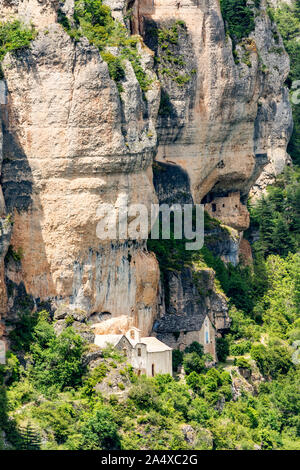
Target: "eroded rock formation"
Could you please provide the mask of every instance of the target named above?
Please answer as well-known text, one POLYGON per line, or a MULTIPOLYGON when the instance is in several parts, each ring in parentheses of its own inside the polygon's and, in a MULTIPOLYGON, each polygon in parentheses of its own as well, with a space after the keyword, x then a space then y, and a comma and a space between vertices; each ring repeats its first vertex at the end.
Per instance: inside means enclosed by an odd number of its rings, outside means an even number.
MULTIPOLYGON (((240 192, 244 203, 244 198, 255 183, 253 191, 261 190, 281 171, 289 158, 285 150, 293 127, 287 89, 283 85, 289 71, 289 58, 285 52, 281 38, 276 33, 276 26, 272 24, 266 10, 266 2, 262 0, 260 12, 255 17, 255 29, 243 44, 236 47, 239 59, 235 61, 232 51, 232 41, 225 31, 218 0, 182 0, 136 0, 134 11, 135 17, 134 26, 144 37, 145 42, 155 50, 159 60, 157 68, 165 100, 158 124, 159 145, 156 160, 175 163, 185 169, 189 176, 194 201, 198 203, 211 191, 216 195, 240 192), (163 33, 175 27, 177 31, 177 41, 168 41, 163 33), (174 56, 182 58, 184 72, 178 70, 174 64, 174 56), (186 81, 184 87, 179 79, 181 75, 186 81), (169 51, 166 55, 166 43, 169 51), (258 179, 265 165, 265 169, 258 179)), ((240 204, 242 218, 245 211, 240 204)), ((227 219, 227 210, 223 217, 227 219)))
POLYGON ((128 203, 142 203, 149 207, 158 200, 170 203, 205 203, 207 210, 233 229, 221 241, 219 227, 209 233, 216 253, 225 260, 236 263, 241 232, 248 227, 248 215, 245 204, 250 188, 255 193, 264 188, 289 160, 285 149, 293 126, 287 91, 283 85, 289 69, 288 55, 267 14, 264 0, 255 19, 255 29, 241 45, 236 46, 238 61, 234 59, 231 38, 226 34, 218 0, 144 0, 126 1, 105 0, 115 18, 131 26, 132 33, 142 35, 138 48, 143 68, 151 79, 150 89, 143 94, 130 62, 125 63, 126 72, 121 91, 110 77, 107 64, 87 39, 72 40, 57 21, 57 10, 60 6, 69 17, 73 11, 73 0, 68 0, 63 4, 56 0, 3 0, 0 6, 1 19, 17 17, 26 23, 33 23, 39 33, 30 48, 6 55, 2 65, 6 100, 0 107, 3 136, 3 157, 0 150, 0 171, 3 196, 0 190, 0 313, 14 315, 19 309, 18 297, 26 295, 31 309, 45 302, 54 310, 60 305, 83 308, 89 316, 107 321, 107 328, 116 331, 124 324, 124 315, 147 336, 153 327, 158 332, 172 315, 187 324, 177 326, 175 331, 189 330, 193 339, 199 318, 207 313, 219 331, 228 326, 226 302, 213 288, 202 297, 196 293, 192 270, 170 275, 172 313, 161 300, 162 290, 158 263, 154 255, 148 252, 144 241, 100 241, 96 234, 97 210, 101 203, 119 204, 121 198, 128 198, 128 203), (10 243, 19 257, 8 257, 4 270, 4 258, 10 243), (159 168, 153 184, 152 164, 154 157, 159 168), (168 41, 170 31, 174 33, 173 40, 168 41), (7 297, 4 278, 9 292, 7 297))
MULTIPOLYGON (((97 209, 101 203, 115 203, 123 196, 128 196, 128 203, 144 203, 148 208, 155 199, 151 167, 156 144, 155 120, 159 104, 159 84, 155 79, 145 101, 130 63, 126 63, 126 78, 123 82, 122 101, 115 83, 109 76, 107 65, 101 58, 98 51, 84 39, 75 43, 55 20, 55 2, 31 2, 26 11, 33 11, 31 19, 39 29, 39 33, 31 48, 16 54, 6 56, 3 65, 7 90, 7 103, 2 112, 4 135, 4 163, 2 167, 2 185, 8 213, 13 214, 14 223, 11 243, 15 251, 22 250, 21 269, 15 270, 12 265, 7 271, 8 279, 16 285, 23 281, 27 294, 40 301, 51 300, 54 306, 66 301, 86 309, 89 313, 107 311, 116 316, 123 314, 133 316, 146 333, 151 329, 155 311, 156 297, 159 275, 158 265, 153 255, 146 252, 145 243, 100 241, 96 235, 97 209), (38 10, 45 20, 39 23, 38 10)), ((146 67, 151 67, 153 59, 144 47, 140 49, 146 67)), ((19 15, 23 18, 21 6, 24 2, 19 2, 19 15)), ((13 308, 13 297, 10 301, 13 308)))

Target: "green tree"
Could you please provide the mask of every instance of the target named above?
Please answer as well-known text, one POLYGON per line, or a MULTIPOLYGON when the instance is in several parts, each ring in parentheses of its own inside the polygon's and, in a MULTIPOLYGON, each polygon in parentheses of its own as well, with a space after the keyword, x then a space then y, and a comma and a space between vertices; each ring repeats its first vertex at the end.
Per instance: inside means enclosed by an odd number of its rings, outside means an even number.
POLYGON ((83 374, 85 369, 82 364, 82 354, 84 350, 84 345, 83 341, 79 335, 75 333, 72 327, 68 327, 58 336, 55 335, 53 327, 45 320, 40 320, 34 330, 34 335, 35 341, 31 346, 30 350, 33 363, 30 368, 30 374, 37 387, 44 390, 52 386, 60 390, 66 387, 76 387, 81 384, 83 374))
POLYGON ((97 410, 82 426, 82 431, 83 439, 82 448, 86 450, 113 450, 120 448, 120 443, 117 424, 115 422, 114 416, 110 408, 103 406, 97 410))
POLYGON ((188 375, 195 371, 196 373, 200 373, 204 371, 205 369, 205 362, 204 358, 200 357, 196 352, 190 352, 192 353, 185 354, 183 361, 183 365, 185 373, 188 375))
POLYGON ((19 427, 19 433, 21 437, 21 449, 24 450, 38 450, 40 447, 41 440, 40 439, 39 433, 34 429, 32 425, 29 422, 24 426, 19 427))
POLYGON ((229 343, 228 338, 224 337, 221 337, 216 339, 216 349, 218 360, 222 362, 225 362, 227 357, 229 354, 229 343))
POLYGON ((287 222, 284 218, 282 214, 279 213, 277 217, 274 222, 273 237, 272 243, 275 248, 277 253, 282 256, 287 256, 290 251, 293 251, 294 247, 294 244, 292 236, 290 232, 289 226, 287 222))
POLYGON ((196 341, 193 341, 190 345, 185 348, 185 353, 195 353, 200 357, 202 357, 204 353, 204 350, 203 345, 196 341))
POLYGON ((172 351, 172 367, 174 372, 177 372, 179 365, 181 365, 183 361, 183 352, 177 349, 172 351))

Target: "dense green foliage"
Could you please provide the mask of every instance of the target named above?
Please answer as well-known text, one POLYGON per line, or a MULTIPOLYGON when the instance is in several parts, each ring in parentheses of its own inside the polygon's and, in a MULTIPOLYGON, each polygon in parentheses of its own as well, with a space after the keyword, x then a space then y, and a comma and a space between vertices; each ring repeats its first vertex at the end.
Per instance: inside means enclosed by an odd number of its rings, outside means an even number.
MULTIPOLYGON (((207 370, 201 354, 189 351, 175 353, 173 359, 174 372, 182 363, 186 374, 186 383, 195 395, 188 414, 189 418, 208 429, 213 435, 213 449, 249 449, 256 445, 263 449, 283 448, 288 449, 299 449, 300 441, 299 409, 300 405, 299 386, 299 366, 293 362, 294 342, 300 340, 300 293, 299 214, 299 194, 298 171, 296 167, 285 171, 257 204, 250 204, 251 226, 248 234, 250 239, 256 231, 260 236, 253 246, 254 262, 252 267, 226 265, 206 247, 197 252, 187 253, 184 249, 185 240, 150 240, 148 246, 156 252, 163 276, 168 270, 180 270, 185 267, 214 268, 219 286, 228 297, 232 322, 229 334, 217 340, 218 359, 223 362, 218 367, 207 370), (261 377, 254 396, 244 390, 238 400, 232 402, 232 390, 228 383, 216 380, 212 382, 210 376, 230 370, 230 381, 246 371, 252 386, 256 381, 251 377, 261 377)), ((206 217, 206 231, 214 232, 219 223, 206 217)))
MULTIPOLYGON (((12 445, 18 448, 33 448, 38 445, 50 449, 250 449, 256 446, 263 449, 299 448, 300 423, 298 417, 300 404, 298 382, 300 368, 293 363, 291 343, 300 337, 300 323, 296 320, 299 307, 299 286, 296 290, 299 254, 291 254, 284 259, 277 255, 270 255, 265 262, 264 276, 268 279, 264 296, 254 299, 252 313, 258 311, 260 321, 244 310, 231 306, 232 327, 230 333, 220 341, 223 362, 229 352, 237 357, 233 365, 230 361, 208 369, 202 346, 197 343, 191 344, 185 351, 174 353, 174 372, 182 363, 186 375, 185 379, 159 375, 152 379, 130 373, 128 396, 104 395, 95 391, 95 386, 103 381, 118 364, 122 365, 125 359, 112 349, 106 351, 102 362, 92 370, 85 370, 80 359, 85 350, 82 341, 69 327, 57 337, 54 333, 53 326, 44 313, 34 315, 33 320, 25 319, 28 314, 21 317, 19 326, 13 336, 15 350, 27 351, 27 366, 23 368, 14 354, 10 352, 6 366, 2 366, 2 376, 6 381, 6 387, 1 388, 2 413, 1 424, 12 445), (234 402, 231 384, 240 370, 247 370, 256 376, 263 375, 267 382, 258 381, 258 392, 254 395, 244 390, 234 402), (181 428, 187 423, 194 429, 195 439, 190 445, 185 439, 181 428), (25 326, 25 340, 21 325, 22 321, 25 326)), ((219 261, 221 275, 225 268, 219 261)), ((240 272, 237 267, 235 277, 240 272)))
MULTIPOLYGON (((226 29, 235 43, 239 42, 243 38, 247 37, 254 29, 254 17, 255 13, 253 7, 249 7, 247 0, 220 0, 221 10, 222 15, 224 20, 226 29)), ((260 4, 260 0, 255 0, 255 7, 259 8, 260 4)))
POLYGON ((300 234, 300 190, 299 183, 300 171, 296 166, 294 170, 287 168, 284 174, 280 175, 274 185, 269 187, 267 193, 256 203, 250 203, 250 210, 252 222, 252 229, 259 229, 260 239, 254 246, 256 252, 265 257, 270 254, 278 254, 285 257, 290 252, 299 250, 300 234))
MULTIPOLYGON (((12 444, 18 448, 34 448, 39 447, 51 449, 119 449, 252 449, 255 445, 264 449, 281 448, 294 448, 299 422, 297 416, 299 412, 299 393, 297 383, 299 375, 290 361, 290 357, 283 355, 279 345, 275 344, 274 349, 257 344, 251 353, 267 376, 276 371, 276 379, 261 384, 258 397, 244 391, 238 401, 232 401, 232 374, 222 368, 215 368, 189 371, 185 381, 179 381, 168 376, 158 375, 153 379, 131 375, 131 384, 127 397, 107 396, 95 392, 87 383, 99 383, 108 374, 113 362, 83 376, 83 383, 61 391, 50 385, 45 395, 44 382, 33 382, 30 369, 25 371, 19 364, 19 378, 6 387, 7 396, 1 394, 3 407, 10 416, 10 421, 5 416, 1 424, 12 444), (181 429, 186 422, 194 428, 194 440, 191 445, 185 439, 181 429)), ((195 343, 191 351, 184 354, 184 359, 192 354, 196 355, 202 351, 195 343)), ((249 367, 249 362, 240 358, 235 366, 245 368, 249 367)), ((5 375, 12 366, 7 363, 5 375)), ((107 360, 111 357, 108 351, 107 360)))
POLYGON ((21 450, 39 450, 40 448, 40 439, 39 435, 31 425, 29 422, 24 426, 19 427, 20 442, 21 440, 20 446, 19 446, 21 450))
POLYGON ((81 359, 83 349, 83 345, 81 337, 73 332, 70 326, 58 336, 55 335, 52 325, 50 325, 45 320, 39 322, 36 326, 32 345, 30 351, 33 365, 28 367, 29 372, 33 381, 39 389, 46 391, 51 387, 55 387, 61 390, 69 386, 75 387, 81 383, 81 378, 84 370, 82 366, 81 359))
MULTIPOLYGON (((199 259, 199 253, 197 253, 195 258, 193 250, 185 250, 186 243, 188 240, 184 238, 180 239, 174 239, 174 218, 173 213, 171 213, 170 220, 171 224, 170 233, 170 239, 162 239, 162 222, 160 217, 159 224, 159 240, 149 238, 147 244, 149 251, 155 252, 159 262, 162 273, 163 273, 168 269, 176 269, 180 270, 185 264, 190 264, 194 261, 199 259)), ((218 227, 221 225, 219 221, 211 218, 207 212, 204 213, 204 231, 218 227)), ((208 251, 204 249, 200 254, 210 256, 208 251)), ((155 164, 153 167, 153 171, 161 171, 156 169, 155 164)))

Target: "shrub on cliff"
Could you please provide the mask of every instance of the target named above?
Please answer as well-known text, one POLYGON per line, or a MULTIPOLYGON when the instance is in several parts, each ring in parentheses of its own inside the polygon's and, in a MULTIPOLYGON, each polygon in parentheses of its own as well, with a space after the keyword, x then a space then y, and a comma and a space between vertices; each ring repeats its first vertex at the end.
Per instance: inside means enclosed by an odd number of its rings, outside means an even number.
MULTIPOLYGON (((36 37, 36 33, 33 27, 25 27, 19 20, 15 20, 10 22, 0 22, 0 62, 2 61, 7 52, 11 52, 25 48, 29 46, 31 41, 36 37)), ((0 79, 2 75, 2 73, 0 69, 0 79)))
POLYGON ((102 0, 76 0, 74 4, 74 24, 72 25, 69 19, 61 9, 58 12, 58 20, 65 30, 73 39, 77 40, 84 35, 89 41, 89 42, 98 48, 104 61, 107 62, 110 75, 112 79, 116 82, 119 92, 124 91, 120 81, 125 77, 125 69, 123 63, 124 58, 130 61, 142 91, 147 91, 151 82, 141 64, 140 56, 137 49, 138 37, 131 37, 125 26, 121 23, 113 18, 109 7, 103 4, 102 0), (109 46, 117 48, 115 55, 105 49, 109 46))
POLYGON ((218 361, 223 362, 225 362, 227 357, 229 354, 229 343, 227 338, 225 337, 219 337, 221 338, 216 338, 216 349, 218 361))
POLYGON ((191 353, 196 353, 201 357, 202 357, 204 353, 204 349, 203 345, 196 341, 193 341, 190 345, 185 348, 185 352, 186 354, 191 353))
POLYGON ((102 59, 107 63, 110 76, 117 84, 118 88, 120 92, 123 90, 122 86, 119 82, 123 79, 125 78, 125 71, 124 67, 120 58, 108 52, 102 52, 101 55, 102 59))
MULTIPOLYGON (((254 13, 253 9, 248 4, 247 0, 220 0, 221 10, 223 18, 225 23, 226 29, 232 38, 234 43, 239 42, 243 38, 247 37, 254 29, 254 13)), ((260 0, 256 0, 254 5, 258 8, 260 4, 260 0)))

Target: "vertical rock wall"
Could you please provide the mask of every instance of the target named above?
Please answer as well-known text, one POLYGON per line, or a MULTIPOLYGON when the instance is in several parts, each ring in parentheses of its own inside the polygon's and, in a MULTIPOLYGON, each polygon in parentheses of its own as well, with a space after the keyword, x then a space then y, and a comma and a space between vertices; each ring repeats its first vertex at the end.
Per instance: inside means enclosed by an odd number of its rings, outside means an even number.
MULTIPOLYGON (((189 175, 193 200, 199 203, 211 190, 215 196, 240 192, 243 205, 250 189, 257 179, 255 190, 261 190, 281 171, 289 158, 285 150, 293 127, 287 89, 283 85, 289 71, 289 60, 280 37, 276 34, 276 28, 268 17, 265 0, 261 0, 261 8, 255 12, 255 29, 244 43, 235 47, 238 60, 234 60, 231 38, 225 33, 219 0, 163 0, 135 0, 133 28, 139 30, 145 41, 156 52, 158 75, 162 84, 163 105, 158 123, 159 146, 156 160, 181 166, 189 175), (177 38, 166 34, 177 28, 177 38), (176 65, 175 57, 182 59, 181 68, 176 65), (265 165, 266 168, 258 180, 265 165)), ((240 205, 242 214, 245 209, 240 205)))
POLYGON ((144 36, 139 45, 142 66, 152 80, 149 90, 143 95, 131 64, 126 62, 126 76, 119 91, 98 51, 84 39, 74 42, 57 22, 57 9, 62 6, 68 15, 72 14, 74 0, 68 0, 63 4, 56 0, 2 0, 0 7, 1 19, 17 18, 28 24, 32 21, 39 33, 29 49, 6 55, 2 65, 8 100, 1 107, 3 150, 0 158, 2 197, 0 192, 0 310, 16 315, 20 304, 18 297, 26 298, 31 309, 45 302, 54 309, 60 304, 67 304, 110 319, 109 328, 115 329, 128 317, 129 323, 141 327, 143 336, 149 334, 157 317, 154 331, 187 329, 200 332, 204 313, 208 315, 219 331, 228 327, 227 307, 219 294, 213 291, 198 299, 192 271, 170 275, 171 297, 175 311, 169 311, 163 300, 159 309, 159 267, 154 255, 147 252, 145 243, 126 240, 105 242, 98 239, 95 229, 100 219, 97 210, 102 203, 117 205, 127 197, 129 203, 142 203, 149 207, 158 200, 170 203, 204 202, 212 216, 217 210, 219 219, 238 231, 219 240, 220 228, 210 231, 209 245, 214 237, 214 251, 226 260, 237 262, 240 233, 248 226, 248 216, 245 204, 250 188, 259 193, 284 166, 288 160, 286 149, 292 126, 291 112, 284 83, 289 71, 289 61, 281 40, 267 14, 265 0, 255 17, 255 29, 243 43, 236 46, 235 61, 230 37, 226 34, 218 0, 106 0, 114 17, 131 25, 132 32, 144 36), (153 181, 152 166, 154 157, 161 170, 153 181), (4 258, 10 242, 15 256, 7 256, 5 271, 4 258), (178 324, 168 327, 172 314, 178 324), (4 287, 4 277, 9 289, 8 300, 4 287))
MULTIPOLYGON (((7 294, 5 282, 5 271, 4 260, 8 250, 12 227, 11 220, 7 215, 5 202, 1 186, 0 184, 0 337, 4 334, 5 330, 4 325, 4 319, 7 313, 7 294)), ((2 120, 2 111, 6 102, 6 89, 4 81, 0 80, 0 85, 0 179, 1 177, 3 158, 3 145, 2 120)))
MULTIPOLYGON (((31 19, 40 32, 29 50, 6 55, 3 66, 8 94, 8 100, 3 113, 4 164, 2 168, 2 187, 7 208, 14 221, 11 243, 14 250, 23 254, 17 270, 12 259, 5 274, 11 285, 10 309, 15 310, 18 287, 21 282, 34 302, 51 301, 53 309, 61 302, 84 308, 88 313, 107 311, 114 317, 124 314, 132 317, 145 335, 151 330, 156 311, 156 299, 159 276, 158 265, 154 256, 146 252, 145 243, 102 241, 97 238, 96 228, 100 218, 96 211, 102 203, 118 204, 120 198, 128 197, 128 203, 143 203, 149 208, 156 198, 153 186, 151 165, 156 147, 155 123, 159 104, 159 85, 154 76, 151 88, 144 98, 130 63, 126 63, 126 76, 121 97, 114 82, 109 75, 107 65, 101 58, 98 51, 83 39, 75 44, 56 21, 56 2, 19 2, 19 17, 31 19)), ((144 64, 151 69, 153 59, 146 49, 140 46, 144 64)))

